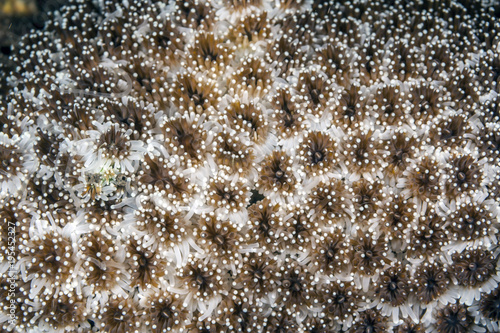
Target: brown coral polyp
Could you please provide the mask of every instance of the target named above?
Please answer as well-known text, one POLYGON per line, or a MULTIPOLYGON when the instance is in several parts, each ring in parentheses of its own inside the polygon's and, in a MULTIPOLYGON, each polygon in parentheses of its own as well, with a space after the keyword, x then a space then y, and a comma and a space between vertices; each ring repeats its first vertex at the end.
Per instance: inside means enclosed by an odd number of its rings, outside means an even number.
MULTIPOLYGON (((196 0, 70 0, 58 11, 48 15, 46 25, 31 31, 9 50, 2 48, 4 63, 0 63, 0 332, 112 332, 116 333, 217 332, 438 332, 449 333, 499 331, 500 139, 500 7, 497 1, 451 0, 440 1, 196 0)), ((22 0, 0 1, 2 8, 22 0)))

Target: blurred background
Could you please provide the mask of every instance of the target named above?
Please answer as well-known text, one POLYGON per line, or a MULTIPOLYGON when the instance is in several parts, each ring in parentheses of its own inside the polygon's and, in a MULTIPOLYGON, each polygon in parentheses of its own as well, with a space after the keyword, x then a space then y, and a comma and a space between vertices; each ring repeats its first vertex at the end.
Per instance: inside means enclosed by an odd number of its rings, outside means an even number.
POLYGON ((46 20, 49 12, 59 9, 67 0, 0 0, 0 72, 4 68, 8 67, 8 56, 12 53, 12 48, 21 38, 25 34, 34 29, 43 29, 46 20))

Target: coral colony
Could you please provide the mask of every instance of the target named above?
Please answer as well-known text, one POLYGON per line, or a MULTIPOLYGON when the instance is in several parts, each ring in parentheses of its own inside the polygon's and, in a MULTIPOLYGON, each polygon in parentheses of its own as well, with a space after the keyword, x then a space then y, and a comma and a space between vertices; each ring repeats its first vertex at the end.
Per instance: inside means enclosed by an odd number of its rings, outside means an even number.
POLYGON ((44 30, 28 34, 10 57, 13 64, 0 75, 0 122, 1 314, 2 332, 401 332, 497 332, 500 328, 500 234, 500 4, 466 0, 412 1, 335 1, 253 0, 211 1, 73 0, 48 22, 44 30))

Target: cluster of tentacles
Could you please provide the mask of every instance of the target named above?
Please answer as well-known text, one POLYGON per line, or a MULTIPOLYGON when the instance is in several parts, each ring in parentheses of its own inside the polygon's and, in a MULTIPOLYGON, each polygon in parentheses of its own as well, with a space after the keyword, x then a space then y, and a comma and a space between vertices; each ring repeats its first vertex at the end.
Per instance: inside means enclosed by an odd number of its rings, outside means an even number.
POLYGON ((499 331, 500 315, 499 259, 500 195, 500 5, 477 1, 342 1, 258 0, 208 1, 72 0, 51 18, 43 30, 29 33, 11 54, 11 66, 0 71, 0 206, 1 256, 0 323, 4 332, 419 332, 457 333, 499 331))

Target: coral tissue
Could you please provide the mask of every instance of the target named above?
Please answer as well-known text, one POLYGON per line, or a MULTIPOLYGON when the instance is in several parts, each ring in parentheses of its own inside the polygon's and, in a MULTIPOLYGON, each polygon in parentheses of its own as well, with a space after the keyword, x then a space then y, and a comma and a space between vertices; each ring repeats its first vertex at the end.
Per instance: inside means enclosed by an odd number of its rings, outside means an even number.
POLYGON ((500 7, 497 1, 450 0, 428 1, 371 1, 255 0, 211 1, 73 0, 53 14, 43 30, 26 35, 0 73, 0 200, 1 256, 0 322, 3 332, 415 332, 497 332, 500 328, 499 246, 500 214, 500 7))

